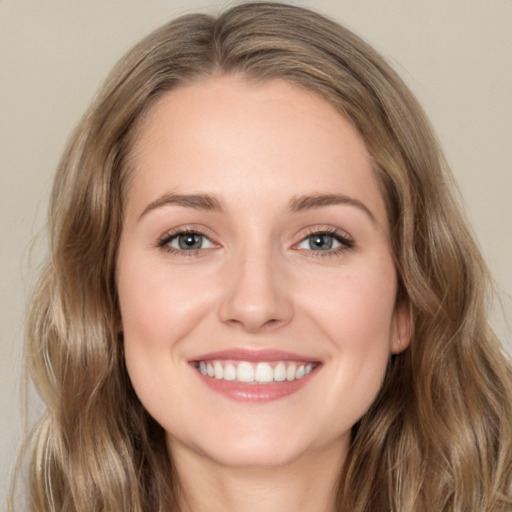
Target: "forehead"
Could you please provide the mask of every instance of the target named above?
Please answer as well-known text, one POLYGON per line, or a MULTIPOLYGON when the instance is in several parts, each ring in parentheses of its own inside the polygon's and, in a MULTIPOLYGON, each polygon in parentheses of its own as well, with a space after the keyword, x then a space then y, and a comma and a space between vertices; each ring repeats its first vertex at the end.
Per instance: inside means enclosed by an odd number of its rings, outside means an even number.
POLYGON ((364 203, 370 202, 377 218, 385 219, 385 209, 372 168, 372 161, 362 139, 355 128, 328 102, 319 96, 282 80, 275 80, 254 84, 236 76, 218 76, 185 85, 168 92, 155 103, 142 121, 134 144, 132 167, 134 174, 128 194, 138 200, 151 201, 159 191, 182 193, 204 191, 224 198, 238 196, 243 192, 245 204, 250 204, 252 197, 271 194, 275 200, 288 201, 289 197, 314 192, 336 192, 353 195, 364 203))

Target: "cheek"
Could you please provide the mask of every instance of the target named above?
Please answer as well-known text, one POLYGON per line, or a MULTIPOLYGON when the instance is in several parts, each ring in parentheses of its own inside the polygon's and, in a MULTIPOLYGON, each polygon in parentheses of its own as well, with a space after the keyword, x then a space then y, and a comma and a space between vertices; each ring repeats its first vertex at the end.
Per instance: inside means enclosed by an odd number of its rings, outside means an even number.
POLYGON ((123 261, 118 282, 118 288, 123 328, 125 337, 132 339, 134 343, 139 343, 148 348, 159 345, 163 343, 167 345, 175 343, 186 335, 189 330, 195 325, 195 321, 206 307, 209 295, 207 290, 201 286, 201 276, 189 273, 187 279, 180 276, 180 272, 170 273, 168 267, 164 264, 152 261, 147 265, 138 264, 134 261, 123 261))
POLYGON ((153 417, 164 426, 168 417, 162 413, 169 409, 182 408, 189 369, 184 361, 183 350, 187 336, 197 323, 205 307, 205 295, 197 292, 198 283, 180 280, 177 275, 171 275, 167 266, 151 260, 148 264, 142 264, 143 259, 129 256, 119 260, 118 289, 123 331, 125 359, 129 376, 136 393, 144 406, 153 417))
POLYGON ((317 324, 323 328, 334 343, 346 348, 352 347, 360 349, 369 348, 389 340, 392 332, 396 293, 396 276, 393 265, 386 261, 379 264, 369 265, 360 269, 349 268, 343 269, 334 275, 320 276, 311 275, 303 283, 302 295, 305 306, 315 318, 317 324))
POLYGON ((324 337, 330 344, 333 364, 325 366, 330 373, 331 386, 325 392, 323 399, 328 405, 327 409, 341 415, 340 422, 350 418, 353 424, 364 414, 375 398, 382 384, 391 352, 391 344, 395 335, 394 320, 396 281, 395 272, 392 264, 366 266, 365 271, 357 272, 352 267, 350 272, 342 272, 334 279, 317 280, 317 285, 304 286, 304 304, 316 326, 322 330, 324 337), (340 410, 340 403, 345 404, 340 410))

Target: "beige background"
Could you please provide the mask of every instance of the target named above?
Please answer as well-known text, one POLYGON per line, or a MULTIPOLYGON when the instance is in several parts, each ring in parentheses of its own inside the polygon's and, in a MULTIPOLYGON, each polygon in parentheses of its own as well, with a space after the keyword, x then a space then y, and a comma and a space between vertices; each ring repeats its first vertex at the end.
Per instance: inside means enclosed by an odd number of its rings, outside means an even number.
MULTIPOLYGON (((0 0, 0 244, 1 250, 0 287, 0 501, 2 509, 16 448, 21 436, 20 380, 23 308, 45 248, 43 229, 51 177, 67 137, 107 72, 124 51, 149 31, 178 14, 199 8, 215 12, 226 3, 195 0, 145 1, 71 1, 67 2, 0 0)), ((318 0, 297 2, 317 9, 338 19, 363 36, 388 57, 422 102, 435 127, 457 179, 479 242, 501 289, 504 314, 493 313, 493 324, 509 349, 512 345, 510 322, 512 317, 512 64, 512 0, 407 0, 352 1, 318 0)))

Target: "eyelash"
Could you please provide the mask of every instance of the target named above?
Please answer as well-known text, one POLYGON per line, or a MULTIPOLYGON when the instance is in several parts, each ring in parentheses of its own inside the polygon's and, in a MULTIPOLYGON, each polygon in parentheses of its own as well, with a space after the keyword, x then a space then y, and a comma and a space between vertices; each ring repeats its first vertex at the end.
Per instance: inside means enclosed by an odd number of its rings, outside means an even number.
MULTIPOLYGON (((330 236, 341 245, 333 250, 315 251, 311 249, 297 249, 300 251, 304 251, 313 257, 334 257, 354 247, 354 242, 350 237, 345 234, 341 234, 338 230, 331 228, 312 228, 309 232, 308 231, 294 247, 302 243, 310 237, 314 235, 323 236, 321 235, 330 236)), ((202 236, 209 240, 212 244, 216 244, 209 237, 200 230, 188 228, 180 228, 175 231, 169 232, 162 236, 157 243, 157 247, 173 255, 181 257, 186 257, 197 256, 207 250, 202 248, 189 250, 177 249, 168 245, 177 237, 189 234, 202 236)))

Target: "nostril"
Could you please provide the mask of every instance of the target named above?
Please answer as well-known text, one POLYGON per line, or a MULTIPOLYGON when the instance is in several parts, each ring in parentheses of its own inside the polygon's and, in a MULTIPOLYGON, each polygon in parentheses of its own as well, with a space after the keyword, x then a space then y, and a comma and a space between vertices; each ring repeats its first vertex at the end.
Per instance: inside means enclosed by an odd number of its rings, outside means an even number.
POLYGON ((258 321, 243 320, 234 318, 227 320, 227 323, 235 327, 239 327, 250 333, 258 332, 266 328, 270 328, 279 326, 284 321, 274 318, 268 320, 258 321))

